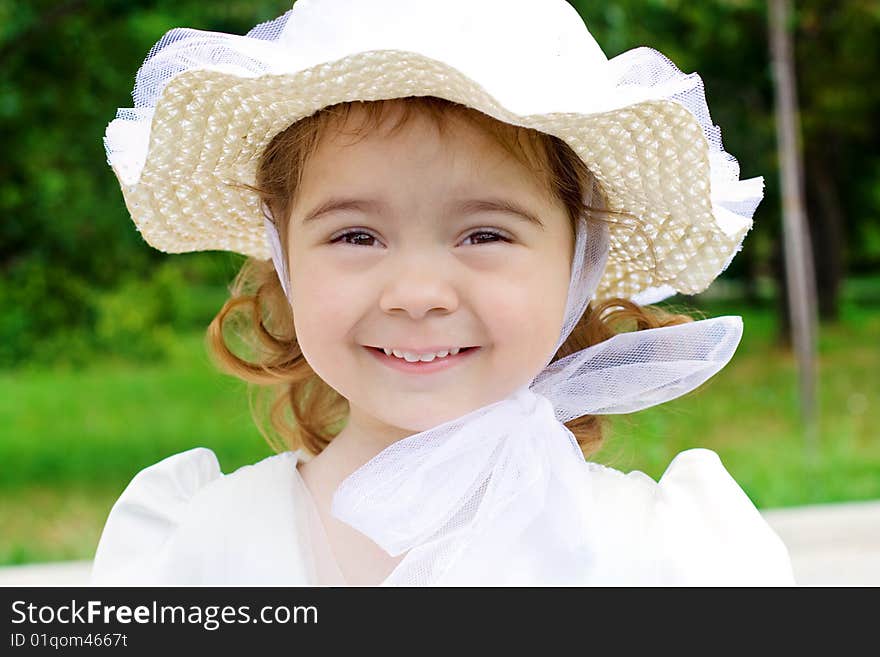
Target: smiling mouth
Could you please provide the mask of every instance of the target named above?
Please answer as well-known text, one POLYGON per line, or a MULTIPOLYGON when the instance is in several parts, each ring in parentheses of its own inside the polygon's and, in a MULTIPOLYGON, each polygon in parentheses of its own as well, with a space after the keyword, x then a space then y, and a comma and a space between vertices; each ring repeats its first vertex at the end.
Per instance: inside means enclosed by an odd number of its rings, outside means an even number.
POLYGON ((476 346, 461 348, 456 355, 449 354, 444 357, 436 357, 429 361, 416 360, 412 361, 386 354, 384 348, 365 346, 363 347, 373 353, 378 362, 394 370, 407 374, 416 374, 427 375, 449 370, 471 360, 482 347, 476 346))
MULTIPOLYGON (((367 348, 374 350, 384 356, 386 356, 384 348, 380 347, 367 346, 367 348)), ((471 346, 467 347, 463 347, 459 349, 459 354, 478 348, 477 346, 471 346)), ((404 358, 399 360, 405 360, 404 358)), ((417 360, 413 362, 418 362, 417 360)))

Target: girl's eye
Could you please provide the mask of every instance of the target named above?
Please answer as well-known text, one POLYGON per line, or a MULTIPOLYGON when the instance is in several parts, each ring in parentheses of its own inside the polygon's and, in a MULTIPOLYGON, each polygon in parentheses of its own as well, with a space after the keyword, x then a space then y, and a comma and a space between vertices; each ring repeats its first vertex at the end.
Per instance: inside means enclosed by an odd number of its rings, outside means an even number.
POLYGON ((371 244, 360 241, 351 241, 347 238, 354 237, 361 237, 361 236, 367 240, 375 240, 376 238, 369 234, 363 231, 348 231, 329 241, 332 245, 340 241, 357 246, 361 245, 366 246, 370 246, 371 244))
POLYGON ((476 244, 492 243, 498 241, 509 242, 510 240, 504 235, 498 232, 491 230, 479 230, 469 235, 466 239, 479 238, 483 238, 476 241, 476 244), (496 239, 485 239, 485 237, 492 238, 496 239))

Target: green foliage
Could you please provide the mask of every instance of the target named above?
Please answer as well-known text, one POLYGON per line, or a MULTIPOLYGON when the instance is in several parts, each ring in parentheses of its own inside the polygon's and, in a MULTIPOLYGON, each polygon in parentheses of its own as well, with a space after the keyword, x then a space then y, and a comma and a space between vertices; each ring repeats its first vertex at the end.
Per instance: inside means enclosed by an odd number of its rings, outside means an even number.
POLYGON ((0 0, 0 187, 0 361, 0 369, 28 362, 81 365, 106 352, 142 360, 160 357, 167 351, 170 329, 209 319, 221 294, 199 294, 206 288, 216 291, 229 282, 241 257, 220 253, 168 257, 145 244, 129 218, 117 182, 107 164, 102 141, 104 129, 119 107, 130 106, 134 74, 148 51, 166 30, 181 25, 243 33, 258 21, 270 19, 289 8, 288 2, 232 2, 216 3, 156 1, 58 2, 46 0, 24 3, 0 0))
POLYGON ((156 277, 149 282, 138 279, 129 279, 113 290, 96 296, 97 315, 95 329, 96 340, 101 344, 115 351, 125 350, 128 354, 140 357, 153 358, 165 355, 168 349, 168 343, 173 339, 169 324, 177 295, 175 284, 180 288, 181 278, 173 268, 166 267, 157 272, 156 277))
MULTIPOLYGON (((107 166, 102 133, 118 107, 130 106, 134 74, 151 46, 170 28, 181 26, 243 34, 255 24, 276 17, 291 6, 285 0, 231 0, 220 3, 174 0, 75 2, 0 0, 0 253, 0 369, 30 361, 83 363, 105 351, 138 358, 155 358, 167 351, 168 329, 211 317, 202 289, 219 289, 230 281, 238 261, 231 254, 164 255, 146 245, 129 218, 116 180, 107 166), (176 286, 193 288, 187 305, 179 302, 185 295, 176 286), (167 267, 181 267, 177 280, 167 267)), ((757 0, 717 0, 697 3, 684 0, 618 0, 602 3, 572 0, 609 57, 642 44, 662 50, 683 70, 700 72, 715 122, 723 127, 724 146, 741 160, 743 177, 766 176, 766 196, 740 256, 734 259, 726 276, 740 279, 764 270, 780 237, 772 84, 768 61, 766 2, 757 0)), ((880 194, 880 88, 875 82, 880 45, 880 15, 875 2, 828 3, 817 0, 796 2, 796 50, 809 190, 814 166, 833 184, 830 202, 846 220, 846 264, 866 272, 880 263, 880 236, 877 219, 880 194)))
POLYGON ((162 260, 143 278, 132 272, 121 273, 117 284, 104 289, 93 287, 80 277, 62 275, 57 269, 40 267, 26 260, 0 288, 0 307, 6 309, 0 315, 0 367, 7 368, 26 364, 80 368, 101 357, 123 358, 135 362, 151 362, 167 358, 173 343, 175 330, 204 330, 229 294, 224 286, 210 281, 219 278, 226 279, 242 258, 223 257, 219 254, 193 254, 181 260, 162 260))

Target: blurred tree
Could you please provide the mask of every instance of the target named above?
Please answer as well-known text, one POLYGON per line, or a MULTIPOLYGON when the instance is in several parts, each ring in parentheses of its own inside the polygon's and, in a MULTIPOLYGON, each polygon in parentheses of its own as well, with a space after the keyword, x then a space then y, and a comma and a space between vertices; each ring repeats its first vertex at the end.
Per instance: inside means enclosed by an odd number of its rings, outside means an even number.
POLYGON ((796 89, 796 76, 791 29, 791 0, 769 0, 768 15, 770 30, 770 49, 775 82, 775 110, 780 168, 785 252, 785 266, 788 282, 786 289, 789 303, 788 312, 793 321, 791 338, 797 354, 801 418, 807 438, 807 457, 814 461, 818 456, 818 440, 819 432, 815 382, 817 377, 816 290, 810 239, 804 211, 803 163, 800 151, 800 120, 796 89))

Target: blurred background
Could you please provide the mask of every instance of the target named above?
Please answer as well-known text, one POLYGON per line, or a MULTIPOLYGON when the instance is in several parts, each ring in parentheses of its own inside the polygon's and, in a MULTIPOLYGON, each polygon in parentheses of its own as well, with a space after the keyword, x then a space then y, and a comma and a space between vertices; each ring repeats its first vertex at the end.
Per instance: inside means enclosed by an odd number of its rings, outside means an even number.
MULTIPOLYGON (((272 454, 250 418, 245 385, 212 369, 203 346, 205 328, 226 299, 227 288, 244 257, 225 252, 167 255, 146 246, 131 221, 103 150, 102 133, 118 107, 130 107, 134 75, 152 45, 170 28, 182 26, 241 34, 289 9, 289 2, 164 0, 0 1, 0 362, 0 565, 91 559, 111 505, 137 471, 171 454, 201 445, 215 450, 225 473, 272 454)), ((744 316, 745 333, 739 350, 727 368, 700 389, 680 399, 631 416, 616 417, 598 461, 625 471, 639 469, 658 479, 676 452, 693 447, 710 447, 761 510, 846 501, 880 500, 880 412, 880 86, 877 81, 880 40, 880 0, 798 0, 786 25, 791 43, 802 174, 804 232, 810 237, 803 254, 816 299, 791 299, 788 289, 775 95, 778 91, 771 54, 767 0, 620 0, 573 3, 609 57, 644 44, 662 51, 682 70, 701 74, 714 122, 721 126, 725 148, 740 160, 742 178, 765 176, 766 195, 739 255, 704 295, 672 297, 661 305, 744 316), (813 361, 806 372, 793 337, 804 316, 816 316, 817 328, 808 345, 813 361)))

